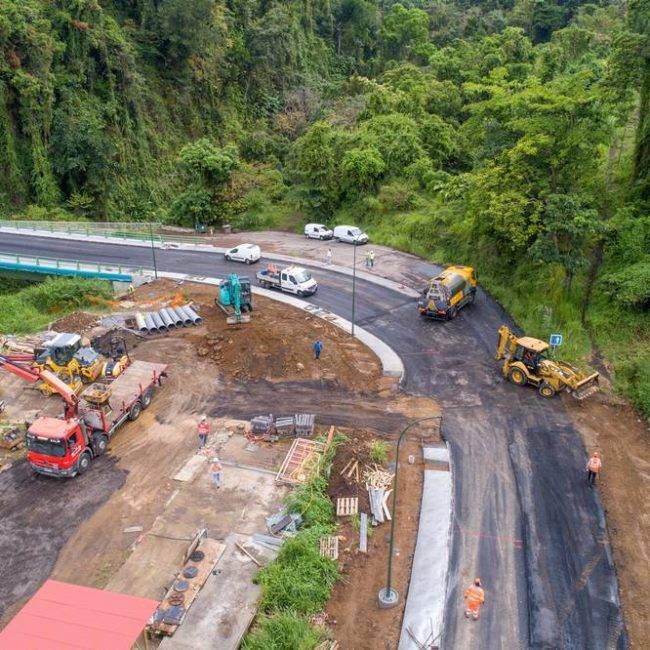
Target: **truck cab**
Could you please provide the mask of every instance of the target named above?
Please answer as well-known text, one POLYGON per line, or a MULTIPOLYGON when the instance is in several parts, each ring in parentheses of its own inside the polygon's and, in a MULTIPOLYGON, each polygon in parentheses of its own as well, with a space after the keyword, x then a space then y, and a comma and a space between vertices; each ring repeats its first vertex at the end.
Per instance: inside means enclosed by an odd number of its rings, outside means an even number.
POLYGON ((29 428, 26 435, 27 459, 34 470, 39 473, 52 476, 71 477, 84 472, 89 466, 92 458, 95 454, 89 446, 85 426, 77 419, 64 420, 50 417, 43 417, 37 419, 29 428))

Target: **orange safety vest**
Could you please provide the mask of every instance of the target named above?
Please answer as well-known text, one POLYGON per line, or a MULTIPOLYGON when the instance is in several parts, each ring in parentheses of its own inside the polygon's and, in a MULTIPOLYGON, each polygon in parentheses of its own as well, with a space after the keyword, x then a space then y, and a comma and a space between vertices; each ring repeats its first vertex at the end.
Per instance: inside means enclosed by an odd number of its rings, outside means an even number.
POLYGON ((203 421, 199 423, 198 427, 198 431, 199 435, 207 435, 209 432, 210 426, 208 422, 207 421, 203 421))
POLYGON ((477 607, 484 603, 484 591, 482 588, 475 585, 472 585, 466 589, 465 594, 465 598, 469 607, 477 607))
POLYGON ((589 460, 587 467, 588 470, 592 472, 597 473, 600 471, 602 463, 600 458, 592 456, 589 460))

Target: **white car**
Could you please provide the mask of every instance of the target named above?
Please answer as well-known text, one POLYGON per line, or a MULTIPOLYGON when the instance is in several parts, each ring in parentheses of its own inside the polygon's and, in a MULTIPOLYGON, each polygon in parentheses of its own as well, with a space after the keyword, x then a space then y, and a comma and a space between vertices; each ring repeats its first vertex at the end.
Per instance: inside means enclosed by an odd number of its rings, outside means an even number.
POLYGON ((311 238, 323 240, 327 240, 332 239, 333 235, 333 231, 323 224, 311 223, 306 225, 304 229, 304 233, 307 238, 311 238))
POLYGON ((245 243, 240 245, 225 252, 224 256, 227 261, 235 261, 242 262, 249 264, 259 261, 261 254, 261 248, 257 245, 245 243))
POLYGON ((358 228, 353 226, 342 225, 334 227, 333 238, 337 241, 355 244, 355 245, 368 243, 368 235, 358 228))

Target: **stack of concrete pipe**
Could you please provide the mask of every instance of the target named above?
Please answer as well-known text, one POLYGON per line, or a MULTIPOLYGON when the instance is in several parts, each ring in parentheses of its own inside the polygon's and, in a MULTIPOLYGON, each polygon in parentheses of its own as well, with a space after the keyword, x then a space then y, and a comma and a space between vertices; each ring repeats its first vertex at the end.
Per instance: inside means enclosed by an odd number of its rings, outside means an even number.
POLYGON ((138 330, 144 334, 149 334, 164 333, 178 327, 184 327, 198 325, 202 324, 202 318, 188 305, 173 308, 169 307, 153 312, 149 312, 145 313, 139 312, 135 314, 135 318, 138 330))

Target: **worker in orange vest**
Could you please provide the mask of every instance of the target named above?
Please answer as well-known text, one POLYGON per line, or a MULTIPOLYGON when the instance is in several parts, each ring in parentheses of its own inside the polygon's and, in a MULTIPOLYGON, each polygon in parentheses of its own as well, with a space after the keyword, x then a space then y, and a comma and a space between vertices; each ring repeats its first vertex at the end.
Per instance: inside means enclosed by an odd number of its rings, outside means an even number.
POLYGON ((466 589, 464 596, 467 606, 465 613, 466 618, 472 617, 473 620, 479 620, 479 610, 485 599, 484 591, 481 586, 480 578, 476 578, 473 584, 466 589))
POLYGON ((590 488, 595 484, 596 478, 600 471, 602 466, 602 462, 600 456, 600 452, 595 450, 588 462, 586 467, 587 473, 587 481, 590 488))
POLYGON ((200 421, 198 425, 199 449, 201 449, 206 446, 208 435, 210 430, 210 426, 206 415, 202 415, 200 421))

